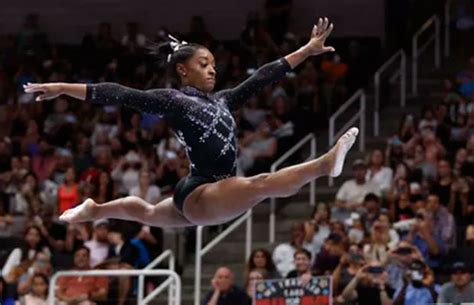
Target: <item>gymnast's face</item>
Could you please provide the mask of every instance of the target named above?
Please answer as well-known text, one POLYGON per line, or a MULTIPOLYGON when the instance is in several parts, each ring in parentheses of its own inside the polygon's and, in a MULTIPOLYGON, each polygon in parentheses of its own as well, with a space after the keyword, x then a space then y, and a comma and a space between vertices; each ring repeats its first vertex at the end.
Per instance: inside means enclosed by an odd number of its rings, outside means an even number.
POLYGON ((216 80, 215 60, 213 54, 206 48, 200 48, 195 51, 193 56, 183 63, 178 63, 176 66, 177 71, 180 76, 182 84, 194 87, 202 91, 207 93, 211 92, 214 88, 216 80))

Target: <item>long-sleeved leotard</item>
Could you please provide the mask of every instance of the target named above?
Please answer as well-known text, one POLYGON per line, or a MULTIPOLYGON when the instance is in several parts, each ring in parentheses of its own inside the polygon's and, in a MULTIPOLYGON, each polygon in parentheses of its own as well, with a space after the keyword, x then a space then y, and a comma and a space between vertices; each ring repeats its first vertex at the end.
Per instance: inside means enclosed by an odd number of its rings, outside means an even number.
POLYGON ((215 181, 234 176, 236 172, 237 146, 236 136, 236 125, 231 113, 245 103, 247 99, 264 87, 281 79, 291 68, 286 59, 282 58, 261 67, 250 77, 235 88, 223 90, 212 94, 207 94, 193 87, 186 86, 179 90, 171 89, 156 89, 144 91, 125 87, 118 84, 108 83, 91 84, 87 85, 87 99, 95 104, 114 105, 122 105, 143 112, 161 115, 166 118, 175 131, 178 138, 184 145, 191 164, 191 176, 200 176, 215 181))

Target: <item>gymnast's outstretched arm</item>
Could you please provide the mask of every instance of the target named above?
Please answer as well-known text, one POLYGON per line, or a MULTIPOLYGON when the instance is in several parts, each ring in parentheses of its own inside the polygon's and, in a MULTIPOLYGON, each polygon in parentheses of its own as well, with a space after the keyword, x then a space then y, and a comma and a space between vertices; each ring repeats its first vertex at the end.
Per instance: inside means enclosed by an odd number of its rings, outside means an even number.
POLYGON ((83 84, 57 83, 47 83, 43 84, 28 84, 24 86, 26 92, 37 92, 42 93, 35 99, 38 101, 53 99, 61 95, 67 95, 82 100, 87 100, 94 104, 111 105, 121 105, 135 109, 142 112, 165 115, 170 113, 179 112, 178 108, 183 106, 182 103, 176 102, 183 93, 174 89, 157 89, 144 91, 127 87, 119 84, 113 83, 83 84))
POLYGON ((332 31, 334 27, 332 23, 330 24, 328 18, 320 18, 318 24, 314 25, 309 42, 294 52, 280 59, 264 65, 257 70, 253 75, 235 88, 223 90, 217 93, 218 97, 225 97, 228 107, 232 110, 238 109, 241 106, 253 95, 264 87, 279 80, 285 76, 285 74, 293 69, 309 57, 335 51, 333 47, 324 46, 325 41, 332 31))

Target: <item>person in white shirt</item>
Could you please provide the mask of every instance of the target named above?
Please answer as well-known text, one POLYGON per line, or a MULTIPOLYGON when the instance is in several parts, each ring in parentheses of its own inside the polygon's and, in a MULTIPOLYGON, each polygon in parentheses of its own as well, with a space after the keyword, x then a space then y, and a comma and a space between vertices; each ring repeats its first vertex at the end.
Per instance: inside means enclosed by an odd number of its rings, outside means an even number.
POLYGON ((295 269, 294 257, 295 251, 299 248, 303 247, 303 243, 305 236, 305 228, 303 223, 298 222, 293 224, 291 228, 291 241, 288 243, 283 243, 278 245, 273 251, 272 258, 277 270, 281 276, 281 277, 285 278, 289 272, 295 269))
POLYGON ((362 206, 365 196, 371 192, 380 197, 381 193, 380 187, 372 182, 366 180, 367 169, 365 162, 361 159, 356 159, 353 164, 352 167, 354 178, 343 183, 336 195, 336 204, 332 211, 332 217, 343 221, 348 218, 349 218, 351 211, 356 211, 362 206))
POLYGON ((129 194, 131 196, 136 196, 141 198, 148 202, 153 203, 158 203, 161 196, 161 192, 158 186, 151 184, 150 172, 146 169, 142 169, 139 174, 139 185, 132 188, 129 194))
POLYGON ((102 263, 107 259, 110 245, 108 241, 109 223, 107 219, 96 220, 93 224, 94 228, 92 239, 84 243, 84 246, 90 250, 90 267, 93 268, 102 263))
POLYGON ((390 187, 392 182, 393 176, 393 171, 390 167, 384 166, 384 155, 381 149, 376 149, 372 151, 370 156, 368 168, 366 176, 366 181, 368 181, 378 185, 382 193, 385 193, 390 187))

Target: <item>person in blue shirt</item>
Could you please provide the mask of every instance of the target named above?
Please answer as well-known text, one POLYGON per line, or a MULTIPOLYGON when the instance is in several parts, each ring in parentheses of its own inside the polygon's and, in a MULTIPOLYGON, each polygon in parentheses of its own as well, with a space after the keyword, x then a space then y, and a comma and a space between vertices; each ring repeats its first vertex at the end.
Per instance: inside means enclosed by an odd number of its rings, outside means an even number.
POLYGON ((181 90, 171 89, 156 89, 144 91, 130 88, 115 83, 83 84, 51 83, 47 84, 25 84, 25 92, 39 92, 38 101, 52 99, 64 94, 81 100, 88 100, 95 104, 112 105, 123 105, 142 112, 160 115, 167 119, 185 148, 190 162, 190 174, 177 184, 173 198, 168 198, 157 204, 151 204, 138 197, 131 196, 100 204, 88 199, 78 206, 63 213, 59 218, 70 223, 91 221, 102 218, 114 218, 137 221, 153 226, 176 227, 219 224, 234 219, 268 197, 287 197, 297 192, 302 186, 319 177, 329 175, 334 177, 340 175, 346 155, 356 140, 358 129, 352 128, 342 136, 331 150, 320 158, 282 169, 276 172, 247 177, 236 177, 237 156, 236 123, 230 112, 237 110, 252 96, 267 86, 281 79, 309 57, 335 51, 332 47, 325 46, 325 41, 334 28, 327 18, 321 18, 313 28, 309 42, 289 55, 260 67, 251 77, 236 87, 212 93, 216 80, 215 58, 205 46, 182 42, 173 37, 171 42, 160 45, 158 54, 166 53, 166 58, 173 73, 179 77, 182 86, 181 90))
POLYGON ((439 268, 441 264, 443 256, 446 254, 446 245, 440 233, 440 230, 435 230, 432 224, 431 215, 427 212, 423 210, 419 210, 416 215, 416 220, 412 225, 409 232, 406 237, 406 241, 417 247, 421 253, 426 264, 431 268, 439 268))
POLYGON ((415 260, 410 264, 407 278, 403 286, 399 287, 394 294, 393 305, 430 305, 436 302, 437 296, 433 283, 434 283, 434 276, 430 269, 420 260, 415 260))

